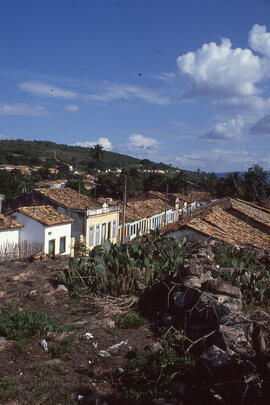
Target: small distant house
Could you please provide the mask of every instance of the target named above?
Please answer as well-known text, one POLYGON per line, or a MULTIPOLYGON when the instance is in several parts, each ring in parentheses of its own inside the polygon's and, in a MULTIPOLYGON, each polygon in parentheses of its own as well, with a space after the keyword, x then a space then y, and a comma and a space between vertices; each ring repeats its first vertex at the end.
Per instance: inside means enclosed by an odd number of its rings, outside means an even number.
POLYGON ((55 188, 65 188, 66 184, 67 184, 67 180, 47 180, 49 181, 44 181, 44 185, 47 186, 55 188))
POLYGON ((21 228, 19 234, 19 243, 26 241, 29 243, 37 243, 43 246, 44 253, 53 255, 58 254, 70 254, 71 240, 71 226, 73 219, 60 213, 51 206, 49 205, 43 205, 41 206, 36 206, 20 207, 14 212, 9 217, 19 223, 21 228))

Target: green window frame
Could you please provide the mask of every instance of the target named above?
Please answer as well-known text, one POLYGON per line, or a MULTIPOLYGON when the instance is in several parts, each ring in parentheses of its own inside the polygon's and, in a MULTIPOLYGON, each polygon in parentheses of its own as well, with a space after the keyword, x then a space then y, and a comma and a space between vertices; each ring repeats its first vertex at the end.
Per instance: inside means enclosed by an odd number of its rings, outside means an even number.
POLYGON ((66 236, 62 237, 60 237, 59 252, 60 253, 65 253, 66 251, 66 236))

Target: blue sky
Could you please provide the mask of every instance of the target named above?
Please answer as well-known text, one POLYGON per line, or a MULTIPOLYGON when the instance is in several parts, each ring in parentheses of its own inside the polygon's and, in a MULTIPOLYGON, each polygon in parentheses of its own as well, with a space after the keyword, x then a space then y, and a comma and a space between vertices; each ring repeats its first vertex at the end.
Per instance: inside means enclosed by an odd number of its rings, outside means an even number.
POLYGON ((101 143, 105 149, 137 157, 166 162, 184 169, 221 172, 246 169, 256 163, 270 170, 270 0, 114 0, 1 0, 0 5, 0 139, 50 140, 54 142, 87 146, 101 143))

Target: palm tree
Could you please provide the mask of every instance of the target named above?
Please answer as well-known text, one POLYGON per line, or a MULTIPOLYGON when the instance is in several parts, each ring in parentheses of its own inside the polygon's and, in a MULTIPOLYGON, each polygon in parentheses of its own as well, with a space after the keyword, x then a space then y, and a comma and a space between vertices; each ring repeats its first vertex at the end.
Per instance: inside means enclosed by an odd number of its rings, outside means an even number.
POLYGON ((91 148, 91 151, 93 159, 98 163, 102 160, 103 154, 103 149, 102 145, 98 144, 97 144, 91 148))
POLYGON ((239 172, 232 172, 234 173, 229 173, 229 175, 225 178, 224 183, 224 194, 231 197, 242 197, 243 195, 243 182, 241 178, 241 176, 239 172))

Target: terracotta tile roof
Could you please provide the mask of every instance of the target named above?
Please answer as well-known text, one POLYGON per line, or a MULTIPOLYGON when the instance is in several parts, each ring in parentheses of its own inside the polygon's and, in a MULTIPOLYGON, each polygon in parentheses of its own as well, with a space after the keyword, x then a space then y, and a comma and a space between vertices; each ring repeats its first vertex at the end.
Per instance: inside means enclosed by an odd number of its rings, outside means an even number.
MULTIPOLYGON (((158 214, 167 210, 171 210, 172 206, 168 204, 164 201, 160 199, 154 198, 141 201, 128 201, 126 207, 126 222, 133 222, 140 219, 152 217, 153 215, 158 214)), ((123 207, 121 203, 120 212, 122 212, 123 207)), ((120 215, 120 224, 122 220, 122 215, 120 215)))
POLYGON ((0 214, 0 231, 11 229, 14 229, 23 227, 24 226, 11 219, 7 217, 2 214, 0 214))
POLYGON ((201 201, 208 202, 214 200, 216 197, 212 195, 208 192, 200 191, 191 191, 190 194, 190 199, 193 201, 201 201))
POLYGON ((70 188, 50 188, 44 189, 46 188, 34 189, 38 192, 54 201, 72 209, 79 210, 83 210, 87 207, 89 209, 95 209, 100 208, 100 205, 93 200, 89 197, 85 195, 77 193, 77 192, 70 188))
MULTIPOLYGON (((270 211, 267 210, 257 205, 237 199, 230 199, 232 209, 237 210, 237 211, 242 213, 242 214, 246 215, 246 217, 254 220, 266 226, 270 226, 270 211)), ((270 229, 269 227, 269 231, 270 233, 270 229)))
POLYGON ((239 199, 223 198, 193 210, 192 217, 186 217, 184 224, 180 221, 174 224, 167 225, 161 232, 164 233, 173 232, 181 229, 187 227, 236 246, 252 245, 264 249, 270 249, 270 211, 248 202, 239 199), (236 215, 240 214, 240 218, 236 215))
POLYGON ((265 249, 269 249, 270 245, 270 234, 267 234, 240 220, 222 209, 218 207, 214 207, 210 214, 206 215, 204 220, 197 218, 192 219, 187 225, 189 227, 195 229, 208 235, 214 237, 238 247, 242 247, 246 245, 250 245, 265 249))
POLYGON ((43 225, 48 226, 57 225, 59 224, 70 223, 74 221, 73 219, 59 212, 51 206, 49 205, 44 205, 40 206, 36 206, 20 207, 15 211, 23 214, 35 220, 43 225))

